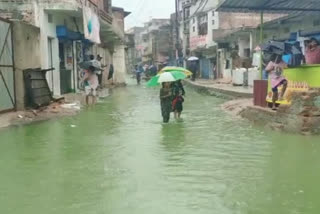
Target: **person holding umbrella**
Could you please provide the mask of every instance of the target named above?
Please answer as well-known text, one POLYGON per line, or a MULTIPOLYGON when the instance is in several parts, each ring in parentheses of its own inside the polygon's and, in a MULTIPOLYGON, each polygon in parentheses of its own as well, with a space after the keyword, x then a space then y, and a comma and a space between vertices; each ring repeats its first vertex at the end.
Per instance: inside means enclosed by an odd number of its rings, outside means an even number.
POLYGON ((192 73, 193 74, 191 80, 194 81, 195 81, 198 68, 198 62, 199 58, 195 57, 190 57, 188 60, 189 63, 188 68, 192 73))
POLYGON ((287 65, 282 61, 282 57, 283 56, 274 54, 271 61, 269 63, 266 68, 266 70, 269 74, 271 82, 273 95, 272 100, 272 110, 277 110, 276 105, 276 101, 281 100, 283 97, 285 93, 287 88, 288 82, 282 74, 283 73, 283 69, 287 67, 287 65), (279 97, 278 87, 279 87, 282 86, 282 91, 280 95, 279 97))
POLYGON ((94 104, 96 103, 97 89, 99 84, 98 80, 98 76, 95 73, 95 67, 91 66, 87 69, 87 71, 82 81, 84 82, 85 88, 86 100, 86 104, 89 105, 89 98, 92 97, 92 104, 94 104))
POLYGON ((172 110, 172 91, 170 86, 171 86, 170 82, 164 82, 162 83, 162 87, 160 90, 160 97, 161 111, 164 123, 168 123, 170 119, 170 114, 172 110))
POLYGON ((157 85, 162 84, 162 88, 160 90, 160 97, 161 111, 164 123, 168 123, 170 119, 170 114, 172 111, 173 92, 171 87, 171 83, 187 78, 187 76, 184 72, 176 70, 172 70, 174 71, 164 72, 159 74, 152 78, 147 84, 148 87, 159 86, 157 85))

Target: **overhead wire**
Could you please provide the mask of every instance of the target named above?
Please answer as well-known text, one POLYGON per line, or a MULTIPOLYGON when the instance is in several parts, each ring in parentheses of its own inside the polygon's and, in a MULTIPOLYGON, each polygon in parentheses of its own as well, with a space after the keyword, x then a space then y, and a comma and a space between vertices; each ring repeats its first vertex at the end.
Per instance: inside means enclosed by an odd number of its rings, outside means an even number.
POLYGON ((142 13, 143 8, 145 5, 147 0, 140 0, 140 4, 141 3, 136 9, 137 9, 135 13, 138 15, 134 17, 135 21, 135 25, 136 24, 142 20, 139 20, 140 17, 142 13))
POLYGON ((202 6, 203 4, 206 0, 201 0, 201 2, 200 2, 198 7, 195 11, 190 17, 191 18, 195 16, 198 12, 202 6))

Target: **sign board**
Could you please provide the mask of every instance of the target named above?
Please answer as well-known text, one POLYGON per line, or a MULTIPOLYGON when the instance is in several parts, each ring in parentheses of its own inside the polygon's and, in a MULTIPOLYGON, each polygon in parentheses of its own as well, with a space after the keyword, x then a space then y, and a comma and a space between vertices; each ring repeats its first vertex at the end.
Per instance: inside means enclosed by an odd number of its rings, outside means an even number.
POLYGON ((199 47, 204 47, 207 43, 207 36, 203 35, 205 36, 195 36, 190 38, 190 49, 193 50, 198 48, 199 47))
POLYGON ((91 8, 87 7, 83 7, 83 14, 84 28, 84 32, 85 38, 95 43, 99 44, 101 43, 100 36, 100 24, 99 19, 97 15, 91 8))
MULTIPOLYGON (((285 77, 288 81, 288 86, 283 100, 276 103, 280 104, 291 104, 291 98, 292 92, 297 91, 302 91, 300 92, 308 91, 310 87, 311 88, 320 88, 320 65, 305 65, 298 67, 294 68, 290 68, 284 69, 284 75, 285 77)), ((267 102, 272 103, 272 95, 271 84, 269 80, 268 94, 267 98, 267 102)), ((282 88, 280 86, 279 88, 279 92, 280 92, 282 88)))

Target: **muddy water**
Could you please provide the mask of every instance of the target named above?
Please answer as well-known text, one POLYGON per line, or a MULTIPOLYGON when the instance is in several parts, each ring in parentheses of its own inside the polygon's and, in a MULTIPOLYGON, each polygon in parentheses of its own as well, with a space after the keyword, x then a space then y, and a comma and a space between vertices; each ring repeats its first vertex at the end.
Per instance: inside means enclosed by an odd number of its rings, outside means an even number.
POLYGON ((188 88, 183 122, 172 122, 166 125, 162 124, 159 110, 158 91, 132 85, 122 89, 115 90, 112 95, 96 106, 83 111, 79 116, 40 123, 22 127, 6 129, 0 132, 0 213, 7 214, 141 214, 192 214, 268 214, 272 213, 295 214, 320 214, 319 196, 320 192, 320 138, 292 136, 262 130, 245 121, 235 119, 221 111, 219 106, 224 100, 197 94, 188 88))

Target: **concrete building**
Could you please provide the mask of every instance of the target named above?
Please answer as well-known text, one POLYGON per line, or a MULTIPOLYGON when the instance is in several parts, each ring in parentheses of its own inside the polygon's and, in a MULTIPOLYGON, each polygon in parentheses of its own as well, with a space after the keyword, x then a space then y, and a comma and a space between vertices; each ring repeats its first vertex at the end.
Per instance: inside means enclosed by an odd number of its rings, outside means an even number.
POLYGON ((0 48, 1 52, 0 59, 0 112, 10 111, 15 109, 20 110, 24 108, 25 104, 25 95, 23 69, 28 68, 37 68, 41 67, 40 46, 40 29, 34 26, 20 22, 10 22, 0 18, 0 48))
POLYGON ((134 43, 135 47, 134 60, 135 64, 136 64, 142 61, 143 54, 144 50, 144 47, 142 45, 143 40, 142 37, 142 33, 144 30, 144 28, 142 27, 134 27, 126 31, 126 34, 131 35, 133 35, 134 43))
MULTIPOLYGON (((231 33, 240 30, 238 29, 256 28, 260 22, 260 17, 258 14, 242 13, 231 13, 217 12, 216 9, 219 4, 220 0, 210 0, 206 1, 194 0, 179 0, 178 3, 179 36, 182 43, 183 54, 186 59, 192 56, 197 56, 200 60, 200 77, 205 79, 216 78, 214 79, 221 78, 225 68, 231 65, 233 61, 228 61, 227 58, 230 58, 226 50, 228 42, 226 37, 231 33)), ((240 48, 237 54, 242 58, 246 58, 251 55, 256 34, 252 32, 248 34, 242 34, 233 45, 240 48)), ((277 15, 271 16, 266 15, 265 20, 269 21, 273 18, 277 18, 277 15)))
POLYGON ((137 58, 141 57, 141 62, 145 64, 152 64, 161 65, 165 63, 169 63, 175 60, 175 58, 173 55, 172 35, 171 34, 172 32, 170 24, 170 19, 153 19, 145 23, 143 29, 139 28, 135 28, 127 32, 135 32, 135 38, 137 53, 137 58))
MULTIPOLYGON (((28 68, 40 68, 44 69, 53 68, 56 70, 47 73, 47 77, 48 83, 53 95, 58 96, 67 93, 76 92, 84 87, 79 83, 83 75, 83 71, 78 65, 78 63, 88 59, 90 54, 103 56, 102 64, 109 65, 112 63, 116 64, 115 68, 114 83, 119 84, 123 84, 125 80, 124 76, 126 71, 125 52, 124 19, 129 13, 120 8, 112 7, 111 0, 87 0, 83 1, 73 0, 26 0, 22 2, 2 0, 0 0, 0 17, 6 20, 14 21, 12 35, 15 57, 15 71, 16 83, 14 108, 20 109, 24 109, 24 83, 22 71, 28 68), (97 32, 95 38, 87 37, 86 32, 87 28, 85 11, 89 11, 91 18, 97 17, 93 29, 97 32)), ((108 66, 103 73, 104 78, 103 85, 107 85, 107 79, 109 68, 108 66)))
POLYGON ((125 30, 125 26, 124 19, 131 13, 126 11, 122 8, 116 7, 112 7, 113 16, 114 20, 112 25, 114 30, 120 38, 120 43, 119 41, 114 43, 113 63, 115 72, 113 81, 117 84, 125 84, 125 75, 127 71, 126 62, 126 45, 125 30))
POLYGON ((136 57, 137 59, 135 45, 134 34, 130 34, 126 33, 125 38, 126 42, 126 46, 125 50, 126 54, 126 63, 127 73, 131 73, 134 69, 134 67, 137 63, 136 57))
MULTIPOLYGON (((178 44, 176 43, 179 42, 179 45, 182 53, 181 54, 182 59, 185 59, 190 55, 190 26, 191 6, 196 2, 192 0, 178 0, 177 5, 178 16, 177 19, 175 14, 171 16, 175 26, 177 21, 178 21, 178 33, 176 29, 175 28, 173 37, 174 39, 174 44, 178 44), (179 36, 177 38, 177 32, 179 36)), ((186 65, 185 63, 186 61, 184 60, 184 65, 186 65)))
MULTIPOLYGON (((80 83, 83 73, 82 69, 77 65, 80 61, 87 60, 89 55, 95 55, 99 54, 103 57, 102 64, 109 65, 113 63, 117 64, 116 71, 114 78, 115 83, 124 84, 124 74, 126 70, 125 63, 125 56, 124 19, 129 13, 125 12, 122 8, 112 8, 111 0, 87 0, 83 1, 77 0, 26 0, 22 2, 2 0, 0 0, 0 16, 6 19, 20 21, 36 27, 40 29, 39 42, 40 42, 39 49, 40 67, 44 69, 55 67, 55 70, 48 73, 47 77, 50 88, 53 94, 58 96, 66 93, 75 92, 82 88, 80 83), (85 31, 89 29, 86 23, 84 11, 89 11, 93 20, 96 17, 95 27, 97 32, 95 39, 87 36, 85 31)), ((104 72, 104 80, 103 85, 107 84, 106 79, 109 70, 107 67, 104 72)), ((20 50, 25 55, 30 55, 29 49, 20 50)), ((21 69, 30 68, 22 65, 21 69)))

